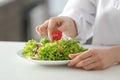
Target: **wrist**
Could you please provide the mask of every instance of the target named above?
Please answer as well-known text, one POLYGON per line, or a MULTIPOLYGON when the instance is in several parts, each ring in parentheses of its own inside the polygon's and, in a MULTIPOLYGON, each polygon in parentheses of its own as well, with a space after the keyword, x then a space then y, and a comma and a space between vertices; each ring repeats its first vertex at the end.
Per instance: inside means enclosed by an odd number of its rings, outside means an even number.
POLYGON ((114 46, 110 48, 110 52, 112 53, 114 57, 115 63, 120 63, 120 46, 114 46))

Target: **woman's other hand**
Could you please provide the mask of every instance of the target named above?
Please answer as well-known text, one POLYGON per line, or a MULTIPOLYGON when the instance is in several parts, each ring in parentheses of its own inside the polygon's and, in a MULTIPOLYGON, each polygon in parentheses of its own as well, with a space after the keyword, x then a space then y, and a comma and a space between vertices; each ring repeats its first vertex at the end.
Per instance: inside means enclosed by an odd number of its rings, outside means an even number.
POLYGON ((68 64, 68 66, 71 67, 82 68, 86 70, 91 70, 95 69, 95 70, 108 68, 109 67, 115 63, 117 58, 117 55, 113 52, 115 51, 111 51, 110 48, 98 48, 96 49, 89 49, 89 50, 82 53, 76 54, 71 54, 68 56, 72 59, 68 64))

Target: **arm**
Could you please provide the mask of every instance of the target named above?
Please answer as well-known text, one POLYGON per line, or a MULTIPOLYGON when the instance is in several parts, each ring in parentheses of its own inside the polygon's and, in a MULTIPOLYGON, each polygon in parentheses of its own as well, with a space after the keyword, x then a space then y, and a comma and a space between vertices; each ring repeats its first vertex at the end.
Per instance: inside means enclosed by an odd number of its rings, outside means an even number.
POLYGON ((81 42, 86 40, 92 36, 92 26, 94 23, 95 16, 96 12, 96 3, 95 1, 97 0, 68 0, 68 2, 63 11, 59 16, 67 16, 71 18, 75 21, 77 28, 78 32, 78 36, 76 38, 80 40, 81 40, 81 42))
POLYGON ((68 0, 68 2, 64 10, 63 9, 63 13, 58 17, 55 17, 51 18, 43 23, 43 24, 36 27, 36 32, 41 36, 48 36, 52 42, 53 40, 52 32, 56 29, 59 29, 60 30, 67 36, 74 38, 76 37, 79 40, 81 40, 81 43, 86 40, 92 36, 92 26, 94 22, 95 14, 96 10, 95 9, 95 1, 97 0, 68 0))

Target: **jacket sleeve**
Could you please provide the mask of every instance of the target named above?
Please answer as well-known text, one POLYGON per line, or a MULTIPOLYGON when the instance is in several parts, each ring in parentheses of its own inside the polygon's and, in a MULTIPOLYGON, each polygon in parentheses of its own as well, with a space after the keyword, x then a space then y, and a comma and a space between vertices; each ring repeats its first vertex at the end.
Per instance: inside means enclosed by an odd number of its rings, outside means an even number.
POLYGON ((93 27, 92 27, 94 23, 96 12, 96 0, 68 0, 68 1, 63 11, 59 16, 66 16, 70 17, 75 21, 77 26, 78 34, 76 38, 76 39, 80 40, 81 43, 85 43, 87 39, 90 39, 88 38, 92 37, 93 33, 93 27))

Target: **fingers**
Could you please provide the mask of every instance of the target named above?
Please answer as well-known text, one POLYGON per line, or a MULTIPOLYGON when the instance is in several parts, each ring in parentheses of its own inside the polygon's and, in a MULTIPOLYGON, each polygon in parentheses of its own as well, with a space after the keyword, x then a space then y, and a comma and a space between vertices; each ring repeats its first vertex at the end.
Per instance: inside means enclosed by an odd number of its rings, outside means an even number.
POLYGON ((68 63, 69 68, 70 67, 83 68, 83 69, 88 70, 93 70, 94 69, 95 70, 104 69, 104 66, 101 61, 100 57, 99 57, 97 52, 96 49, 91 49, 87 51, 79 54, 70 54, 69 57, 73 59, 68 63))
POLYGON ((61 20, 59 17, 54 17, 49 20, 48 31, 48 36, 51 41, 53 41, 53 37, 52 32, 58 28, 60 27, 58 26, 60 26, 62 21, 61 20))
POLYGON ((38 35, 43 36, 47 36, 47 29, 49 21, 48 20, 46 21, 41 25, 36 27, 36 31, 38 35))
POLYGON ((36 29, 37 34, 40 35, 39 30, 39 26, 37 26, 36 29))
POLYGON ((41 36, 48 36, 51 41, 53 41, 53 37, 52 32, 57 29, 61 27, 58 27, 62 25, 61 23, 63 22, 61 18, 59 17, 54 17, 50 19, 45 22, 41 25, 37 27, 36 28, 36 32, 41 36))
POLYGON ((110 55, 108 50, 110 49, 100 48, 96 48, 98 49, 92 49, 84 52, 78 55, 72 55, 74 54, 69 55, 71 59, 72 57, 72 59, 68 64, 69 67, 84 68, 82 69, 89 70, 93 69, 96 70, 102 70, 107 68, 114 64, 114 62, 111 62, 111 60, 113 56, 114 55, 110 55), (107 59, 106 57, 107 55, 107 59))
POLYGON ((79 55, 80 54, 69 54, 69 57, 72 59, 79 55))
POLYGON ((64 34, 68 36, 73 38, 77 35, 77 31, 76 26, 74 22, 71 18, 65 16, 61 16, 59 17, 55 17, 51 18, 43 24, 39 26, 36 28, 36 32, 41 36, 46 36, 47 35, 51 41, 53 41, 53 37, 52 32, 53 32, 57 29, 58 29, 63 32, 64 32, 64 34))
POLYGON ((94 50, 90 50, 86 51, 80 54, 71 60, 68 64, 68 66, 72 66, 81 61, 88 58, 89 57, 93 56, 94 54, 95 56, 94 50))
POLYGON ((82 68, 86 70, 97 69, 102 69, 102 66, 100 65, 102 65, 99 57, 96 52, 96 49, 93 49, 89 50, 80 54, 70 54, 69 57, 73 59, 68 63, 69 68, 70 67, 73 67, 82 68))
POLYGON ((83 67, 96 62, 98 61, 98 57, 97 56, 93 56, 91 57, 86 59, 79 62, 74 66, 76 67, 80 68, 78 67, 83 67))
POLYGON ((94 62, 96 63, 93 63, 83 67, 83 69, 88 70, 97 69, 95 68, 101 64, 98 62, 94 62))

